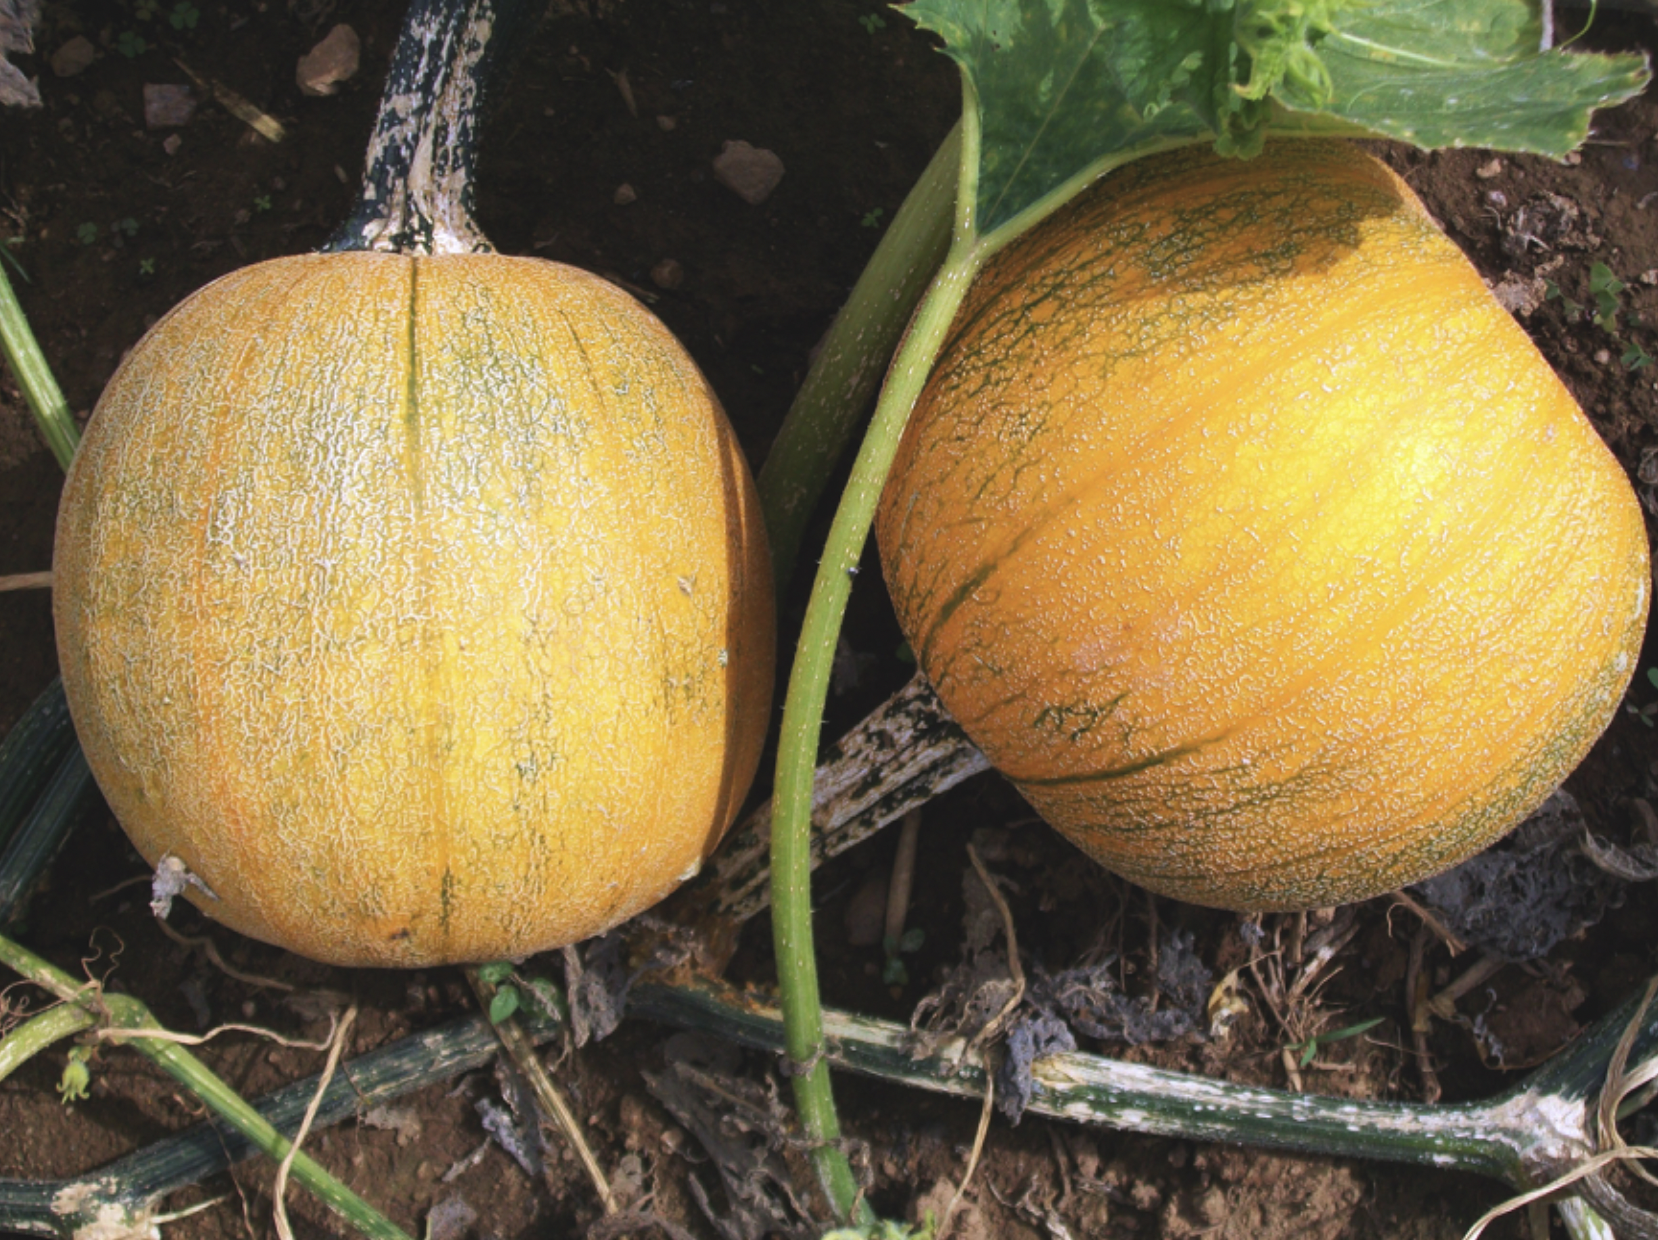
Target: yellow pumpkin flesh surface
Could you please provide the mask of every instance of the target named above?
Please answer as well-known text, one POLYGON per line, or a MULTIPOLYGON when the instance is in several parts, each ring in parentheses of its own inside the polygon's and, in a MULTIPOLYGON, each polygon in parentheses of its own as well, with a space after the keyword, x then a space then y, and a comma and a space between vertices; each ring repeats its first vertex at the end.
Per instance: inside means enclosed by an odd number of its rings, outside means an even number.
POLYGON ((994 259, 969 295, 907 431, 876 524, 889 591, 924 672, 969 735, 1047 820, 1112 871, 1180 900, 1243 910, 1307 908, 1363 899, 1447 868, 1503 835, 1552 791, 1603 731, 1634 669, 1647 617, 1650 566, 1642 513, 1623 472, 1547 364, 1408 190, 1384 165, 1344 143, 1282 142, 1249 162, 1189 151, 1144 161, 1114 175, 994 259))
POLYGON ((594 276, 535 259, 354 253, 277 259, 230 274, 181 304, 137 346, 106 389, 69 476, 56 537, 55 613, 65 689, 90 766, 119 820, 150 863, 174 855, 212 891, 188 893, 204 911, 234 929, 317 959, 343 964, 420 965, 517 957, 599 933, 659 900, 701 864, 749 788, 767 724, 773 668, 771 577, 754 488, 722 410, 682 347, 634 300, 594 276))

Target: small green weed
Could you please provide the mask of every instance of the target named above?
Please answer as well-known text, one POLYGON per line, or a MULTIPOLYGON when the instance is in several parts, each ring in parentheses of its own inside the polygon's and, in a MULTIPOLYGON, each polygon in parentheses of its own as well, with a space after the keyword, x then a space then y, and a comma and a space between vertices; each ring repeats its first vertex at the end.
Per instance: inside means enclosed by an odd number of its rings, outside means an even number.
POLYGON ((1614 334, 1617 330, 1617 316, 1621 309, 1619 296, 1627 287, 1605 263, 1596 262, 1591 266, 1589 287, 1596 306, 1593 322, 1607 332, 1614 334))
POLYGON ((1630 341, 1620 356, 1620 360, 1629 371, 1637 371, 1653 364, 1653 359, 1638 342, 1630 341))
POLYGON ((115 221, 111 228, 114 232, 130 240, 135 237, 140 228, 136 219, 129 216, 115 221))
POLYGON ((168 16, 169 24, 176 30, 181 32, 196 29, 200 18, 200 10, 188 0, 180 0, 174 6, 168 16))
POLYGON ((521 1010, 526 1003, 552 1017, 562 1019, 564 1014, 558 991, 550 980, 537 976, 519 975, 510 963, 502 961, 479 966, 478 973, 479 982, 495 988, 489 1007, 488 1017, 492 1023, 499 1023, 521 1010))
POLYGON ((1582 312, 1582 305, 1564 294, 1559 285, 1554 280, 1545 280, 1545 300, 1560 300, 1569 318, 1574 318, 1582 312))
POLYGON ((121 32, 116 41, 116 49, 118 53, 129 59, 134 59, 148 51, 150 44, 140 35, 136 31, 127 30, 121 32))
POLYGON ((870 13, 858 17, 858 22, 871 37, 878 31, 885 28, 887 24, 882 16, 877 13, 870 13))
POLYGON ((821 1240, 934 1240, 937 1224, 932 1212, 928 1211, 920 1227, 883 1219, 861 1226, 839 1228, 822 1234, 821 1240))
POLYGON ((140 277, 150 277, 154 275, 156 271, 156 260, 152 257, 147 257, 140 260, 138 264, 138 273, 140 277))
POLYGON ((76 239, 82 246, 91 246, 98 241, 100 234, 99 226, 90 220, 80 224, 76 230, 76 239))
POLYGON ((877 207, 863 214, 860 221, 861 227, 872 229, 881 227, 885 209, 877 207))
POLYGON ((1321 1049, 1331 1043, 1358 1036, 1380 1024, 1384 1018, 1375 1017, 1330 1033, 1314 1035, 1302 1042, 1290 1044, 1288 1050, 1299 1052, 1299 1066, 1304 1067, 1312 1063, 1321 1049))
POLYGON ((266 194, 256 196, 253 200, 253 208, 256 213, 262 213, 269 212, 272 208, 272 201, 271 196, 266 194))

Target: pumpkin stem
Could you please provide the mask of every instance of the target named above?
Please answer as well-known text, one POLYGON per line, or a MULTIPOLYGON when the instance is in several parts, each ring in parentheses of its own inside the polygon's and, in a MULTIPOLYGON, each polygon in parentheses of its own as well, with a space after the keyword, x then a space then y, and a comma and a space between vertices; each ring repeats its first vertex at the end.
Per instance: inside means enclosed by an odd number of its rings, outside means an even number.
POLYGON ((358 205, 321 250, 326 253, 368 250, 417 255, 493 252, 493 247, 471 216, 475 200, 474 170, 479 130, 489 99, 537 18, 539 7, 524 0, 412 0, 392 57, 368 151, 358 205))

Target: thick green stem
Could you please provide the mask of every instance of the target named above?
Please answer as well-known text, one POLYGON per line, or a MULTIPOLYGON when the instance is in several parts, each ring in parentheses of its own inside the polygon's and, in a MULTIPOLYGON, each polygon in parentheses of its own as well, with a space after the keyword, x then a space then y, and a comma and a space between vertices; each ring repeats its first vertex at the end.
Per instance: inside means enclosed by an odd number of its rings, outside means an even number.
POLYGON ((861 415, 878 390, 888 362, 917 304, 948 251, 960 160, 961 130, 953 126, 900 208, 836 318, 782 424, 757 479, 772 554, 774 581, 780 595, 790 580, 804 532, 834 466, 850 440, 861 415))
POLYGON ((4 1079, 30 1058, 59 1041, 95 1024, 95 1017, 78 1006, 63 1004, 50 1008, 25 1022, 0 1039, 0 1081, 4 1079))
MULTIPOLYGON (((157 1037, 134 1036, 128 1043, 185 1086, 271 1158, 278 1161, 286 1156, 292 1144, 248 1103, 180 1044, 157 1037)), ((160 1024, 143 1004, 130 996, 115 994, 82 983, 7 938, 0 936, 0 962, 66 1001, 120 1029, 158 1029, 160 1024)), ((294 1158, 290 1174, 371 1240, 410 1240, 405 1233, 302 1152, 294 1158)))
POLYGON ((0 264, 0 348, 29 405, 44 438, 62 467, 67 470, 79 440, 79 432, 72 414, 17 300, 4 268, 0 264))
POLYGON ((962 176, 958 194, 956 239, 926 294, 894 361, 832 524, 813 588, 791 673, 783 716, 774 797, 771 849, 774 940, 796 1104, 822 1182, 835 1212, 843 1218, 862 1213, 850 1165, 838 1143, 840 1135, 824 1053, 824 1034, 811 927, 810 844, 812 785, 833 656, 851 588, 880 495, 907 421, 956 312, 982 262, 961 204, 972 202, 978 150, 977 129, 968 110, 962 127, 962 176))

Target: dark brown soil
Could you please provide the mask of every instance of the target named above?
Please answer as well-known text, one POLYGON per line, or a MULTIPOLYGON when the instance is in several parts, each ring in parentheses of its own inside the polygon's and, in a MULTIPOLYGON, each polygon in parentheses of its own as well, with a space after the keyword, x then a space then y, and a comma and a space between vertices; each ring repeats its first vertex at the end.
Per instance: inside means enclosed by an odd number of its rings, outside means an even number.
MULTIPOLYGON (((762 460, 817 341, 960 104, 954 68, 888 9, 852 0, 665 0, 652 4, 557 0, 526 52, 486 145, 479 199, 481 222, 501 250, 577 263, 641 292, 704 367, 754 461, 762 460), (769 201, 750 207, 713 179, 710 162, 730 138, 777 152, 787 172, 769 201), (680 264, 683 283, 663 289, 651 274, 666 259, 680 264)), ((74 409, 87 412, 124 351, 175 301, 233 267, 318 246, 349 205, 401 5, 397 0, 201 1, 197 27, 179 32, 132 0, 64 0, 47 5, 36 58, 45 108, 0 114, 0 236, 29 277, 14 284, 74 409), (288 137, 273 145, 210 101, 181 129, 145 130, 142 86, 188 82, 179 61, 224 83, 282 121, 288 137), (362 36, 363 71, 334 98, 305 98, 292 80, 297 57, 342 20, 362 36), (100 49, 78 76, 56 77, 48 58, 78 34, 100 49), (130 58, 118 49, 129 33, 153 45, 130 58)), ((1518 315, 1658 513, 1658 367, 1633 369, 1621 359, 1632 344, 1658 358, 1658 101, 1651 95, 1603 117, 1581 157, 1565 165, 1480 152, 1385 152, 1518 315), (1598 261, 1627 283, 1615 331, 1575 313, 1598 261)), ((1505 1192, 1471 1176, 1176 1142, 1026 1119, 1014 1128, 998 1118, 956 1221, 957 1236, 1455 1237, 1505 1192)), ((849 945, 847 905, 890 862, 894 840, 882 836, 822 870, 816 885, 826 1001, 903 1020, 935 973, 958 959, 966 839, 987 828, 1016 890, 1012 906, 1031 957, 1057 969, 1091 948, 1118 950, 1128 991, 1144 993, 1149 938, 1147 897, 1081 860, 996 779, 981 776, 928 809, 913 920, 926 932, 906 989, 882 984, 880 949, 849 945)), ((156 930, 138 886, 145 867, 102 809, 82 824, 17 934, 34 949, 141 996, 175 1029, 246 1019, 312 1037, 327 1027, 314 1013, 234 980, 156 930)), ((349 1123, 313 1139, 312 1152, 414 1235, 437 1202, 459 1195, 477 1212, 477 1237, 580 1234, 598 1211, 573 1159, 532 1180, 495 1146, 450 1183, 443 1175, 484 1141, 469 1092, 449 1083, 400 1102, 397 1128, 349 1123)), ((1463 1003, 1464 1025, 1436 1022, 1429 1045, 1447 1101, 1493 1094, 1652 974, 1658 919, 1650 888, 1630 887, 1620 909, 1534 967, 1507 967, 1463 1003), (1500 1060, 1466 1028, 1478 1014, 1505 1050, 1500 1060)), ((56 1177, 84 1171, 194 1120, 199 1106, 131 1052, 101 1055, 87 1102, 59 1104, 57 1050, 0 1083, 0 1176, 56 1177)), ((607 1169, 641 1169, 658 1211, 699 1237, 716 1235, 690 1196, 689 1175, 713 1179, 702 1153, 644 1088, 668 1031, 633 1020, 559 1069, 607 1169)), ((1420 1097, 1424 1087, 1402 1019, 1405 962, 1416 919, 1379 901, 1360 909, 1361 929, 1318 1002, 1325 1029, 1382 1016, 1368 1034, 1329 1047, 1303 1076, 1306 1088, 1369 1097, 1420 1097)), ((837 1098, 848 1130, 867 1146, 872 1201, 890 1217, 941 1205, 963 1173, 979 1107, 842 1077, 837 1098)), ((471 1008, 460 974, 329 971, 182 914, 179 925, 212 935, 233 965, 303 987, 351 994, 363 1008, 351 1048, 358 1053, 471 1008)), ((60 472, 37 439, 10 379, 0 378, 0 576, 47 569, 60 472)), ((1633 800, 1658 793, 1658 730, 1623 712, 1570 784, 1597 833, 1636 839, 1633 800)), ((1284 1034, 1256 995, 1227 1039, 1107 1052, 1252 1082, 1285 1085, 1284 1034)), ((56 671, 47 595, 0 592, 0 729, 8 728, 56 671)), ((833 699, 831 729, 847 726, 909 675, 874 571, 863 574, 847 631, 865 674, 833 699)), ((269 1169, 251 1163, 177 1202, 226 1194, 224 1203, 166 1228, 183 1240, 267 1233, 269 1169)), ((319 1055, 234 1035, 201 1053, 248 1096, 318 1069, 319 1055)), ((1158 920, 1187 929, 1217 977, 1246 958, 1236 917, 1159 902, 1158 920)), ((1589 41, 1610 48, 1654 47, 1658 28, 1625 13, 1604 21, 1589 41)), ((732 976, 770 980, 769 928, 763 918, 746 933, 732 976)), ((338 1227, 298 1191, 292 1209, 302 1238, 338 1227)), ((1436 986, 1462 970, 1436 942, 1426 960, 1436 986)), ((804 600, 799 587, 783 605, 785 649, 804 600)), ((1629 702, 1641 708, 1658 696, 1641 674, 1629 702)), ((1294 919, 1267 919, 1268 933, 1291 933, 1294 919)), ((1487 1234, 1524 1235, 1510 1220, 1487 1234)))

